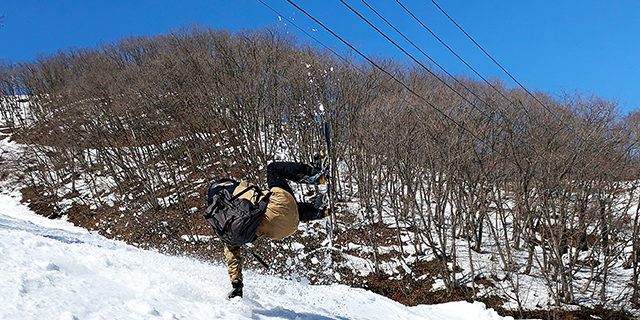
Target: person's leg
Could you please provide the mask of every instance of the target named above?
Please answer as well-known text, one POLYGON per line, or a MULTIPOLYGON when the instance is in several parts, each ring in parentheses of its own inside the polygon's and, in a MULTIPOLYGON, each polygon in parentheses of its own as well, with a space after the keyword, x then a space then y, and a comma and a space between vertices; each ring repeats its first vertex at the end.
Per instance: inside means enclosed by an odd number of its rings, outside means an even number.
POLYGON ((267 167, 267 182, 268 188, 279 187, 289 192, 293 195, 294 194, 287 182, 288 179, 297 182, 305 176, 310 174, 312 170, 312 167, 306 164, 294 162, 272 162, 267 167))
POLYGON ((242 282, 242 263, 241 248, 238 246, 226 245, 226 243, 224 248, 226 260, 227 261, 229 277, 232 283, 242 282))
POLYGON ((324 218, 323 212, 322 212, 316 208, 315 207, 313 203, 301 203, 299 202, 297 203, 299 215, 299 221, 303 222, 307 222, 313 220, 321 219, 324 218))
MULTIPOLYGON (((302 179, 312 174, 314 169, 310 165, 294 162, 273 162, 268 165, 267 170, 267 184, 269 188, 278 187, 283 189, 293 196, 293 192, 286 180, 298 182, 302 179)), ((321 207, 319 202, 309 203, 303 203, 297 202, 297 205, 299 220, 304 222, 324 218, 324 208, 319 208, 321 207)))
POLYGON ((241 248, 237 246, 225 245, 225 256, 227 261, 228 267, 228 271, 231 282, 233 288, 231 292, 228 294, 227 298, 230 299, 243 296, 242 268, 241 248))
POLYGON ((318 194, 316 198, 312 199, 312 203, 297 203, 299 214, 299 220, 302 222, 307 222, 313 220, 322 219, 328 215, 326 200, 326 194, 318 194))

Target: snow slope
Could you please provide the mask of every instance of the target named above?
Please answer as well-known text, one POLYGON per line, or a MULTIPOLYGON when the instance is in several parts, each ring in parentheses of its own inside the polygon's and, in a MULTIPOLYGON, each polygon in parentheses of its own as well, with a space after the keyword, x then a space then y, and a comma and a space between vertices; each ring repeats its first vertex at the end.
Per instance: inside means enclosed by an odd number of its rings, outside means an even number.
POLYGON ((0 319, 313 319, 317 320, 336 319, 504 319, 491 309, 487 310, 482 303, 457 302, 438 305, 407 307, 374 293, 341 285, 315 286, 247 272, 245 276, 245 298, 227 301, 225 297, 230 288, 225 267, 203 263, 188 258, 169 256, 143 250, 98 236, 59 220, 50 220, 33 213, 15 198, 7 195, 0 195, 0 319))

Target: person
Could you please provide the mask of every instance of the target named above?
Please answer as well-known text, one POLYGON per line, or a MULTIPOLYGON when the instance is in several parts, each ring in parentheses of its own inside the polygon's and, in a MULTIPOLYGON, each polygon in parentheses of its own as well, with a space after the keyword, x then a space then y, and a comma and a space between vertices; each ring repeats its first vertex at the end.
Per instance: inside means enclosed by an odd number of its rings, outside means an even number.
MULTIPOLYGON (((302 183, 315 184, 323 183, 324 176, 323 165, 325 158, 315 155, 313 165, 296 162, 272 162, 267 167, 267 184, 270 195, 266 209, 259 223, 256 233, 257 237, 275 240, 281 240, 291 235, 297 230, 299 222, 305 222, 325 218, 328 214, 325 195, 316 196, 312 202, 296 202, 294 193, 286 180, 302 183)), ((240 246, 225 244, 224 251, 227 264, 229 277, 233 288, 227 298, 243 297, 242 258, 240 246)), ((246 181, 236 182, 229 179, 224 179, 217 183, 212 184, 209 194, 209 198, 222 188, 226 188, 230 194, 235 195, 241 194, 240 198, 248 199, 256 203, 266 194, 257 190, 254 185, 246 181), (245 191, 249 188, 253 189, 245 191)))

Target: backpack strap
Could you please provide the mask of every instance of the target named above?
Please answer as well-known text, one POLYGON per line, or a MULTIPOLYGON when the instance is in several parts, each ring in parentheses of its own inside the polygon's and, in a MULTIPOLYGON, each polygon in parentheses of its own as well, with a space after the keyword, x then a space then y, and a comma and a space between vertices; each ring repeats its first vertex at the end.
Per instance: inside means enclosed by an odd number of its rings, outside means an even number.
POLYGON ((231 198, 230 201, 234 201, 235 200, 245 193, 251 189, 255 189, 258 195, 258 200, 263 194, 261 190, 261 189, 254 185, 251 185, 243 190, 239 193, 231 198))

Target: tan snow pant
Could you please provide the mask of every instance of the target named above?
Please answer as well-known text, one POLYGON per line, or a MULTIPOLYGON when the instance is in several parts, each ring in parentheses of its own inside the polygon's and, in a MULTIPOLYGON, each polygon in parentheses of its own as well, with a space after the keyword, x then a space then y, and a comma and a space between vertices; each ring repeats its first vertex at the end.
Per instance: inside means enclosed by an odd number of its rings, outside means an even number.
POLYGON ((234 283, 238 281, 242 281, 242 263, 241 248, 237 246, 225 245, 224 251, 228 267, 228 272, 231 282, 234 283))

